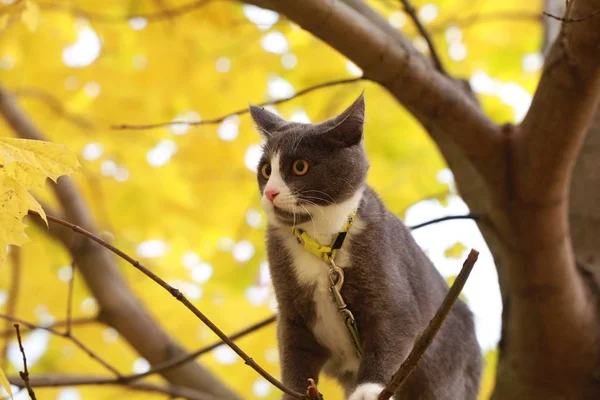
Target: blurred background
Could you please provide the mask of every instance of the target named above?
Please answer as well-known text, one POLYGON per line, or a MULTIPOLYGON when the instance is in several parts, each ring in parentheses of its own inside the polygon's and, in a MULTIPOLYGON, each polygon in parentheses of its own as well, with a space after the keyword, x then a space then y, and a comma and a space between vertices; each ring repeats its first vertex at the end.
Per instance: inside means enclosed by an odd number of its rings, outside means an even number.
MULTIPOLYGON (((366 81, 329 85, 294 99, 296 93, 319 83, 361 77, 361 69, 278 13, 230 0, 88 0, 72 1, 0 0, 0 85, 11 94, 47 139, 69 146, 83 166, 74 178, 103 238, 133 256, 178 289, 226 333, 234 332, 274 314, 277 308, 270 282, 264 244, 265 215, 261 209, 254 171, 260 155, 261 140, 247 114, 233 115, 251 104, 291 98, 268 108, 293 121, 320 122, 345 109, 364 88, 366 97, 365 142, 371 166, 368 180, 392 210, 410 226, 441 216, 467 214, 469 210, 455 191, 452 175, 423 128, 380 87, 366 81), (123 124, 143 125, 176 121, 201 122, 139 129, 114 129, 123 124)), ((438 0, 412 3, 434 40, 444 64, 452 75, 469 81, 487 115, 497 123, 520 122, 528 107, 543 63, 542 1, 438 0)), ((457 274, 469 248, 477 248, 482 254, 462 294, 476 315, 477 335, 487 362, 481 398, 486 399, 493 385, 495 350, 500 333, 501 303, 493 261, 473 220, 458 220, 429 225, 413 234, 449 282, 457 274)), ((20 249, 19 257, 10 257, 0 271, 0 311, 15 316, 42 326, 64 318, 71 271, 71 254, 43 230, 33 226, 27 230, 32 240, 20 249), (14 263, 19 263, 20 291, 10 291, 16 277, 14 263)), ((128 286, 160 325, 190 351, 214 342, 215 335, 166 292, 121 259, 118 266, 128 286)), ((37 328, 23 336, 31 374, 107 374, 106 370, 68 340, 37 328)), ((225 346, 220 346, 198 360, 244 399, 278 399, 281 394, 225 346)), ((72 327, 75 335, 124 374, 145 372, 151 366, 113 328, 93 321, 72 327)), ((131 392, 125 387, 68 387, 35 390, 41 399, 165 399, 167 395, 131 392)), ((266 371, 280 377, 274 323, 237 341, 266 371)), ((397 0, 370 0, 371 4, 397 29, 402 30, 422 53, 429 50, 397 0)), ((95 298, 77 272, 74 279, 73 318, 92 318, 100 311, 95 298)), ((13 376, 22 366, 22 360, 8 322, 2 341, 6 341, 3 369, 13 376)), ((336 384, 326 378, 319 387, 327 399, 343 398, 336 384)), ((51 190, 35 193, 50 206, 60 210, 51 190)), ((0 136, 16 136, 9 126, 0 120, 0 136)), ((14 398, 27 399, 24 390, 14 398)), ((148 381, 165 382, 154 375, 148 381)))

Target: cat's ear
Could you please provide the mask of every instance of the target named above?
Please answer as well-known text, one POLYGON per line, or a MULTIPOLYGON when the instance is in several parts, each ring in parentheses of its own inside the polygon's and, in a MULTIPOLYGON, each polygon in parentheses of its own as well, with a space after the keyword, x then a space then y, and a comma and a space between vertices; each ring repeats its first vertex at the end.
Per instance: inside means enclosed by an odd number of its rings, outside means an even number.
POLYGON ((340 114, 329 121, 327 121, 328 128, 324 134, 337 143, 343 146, 350 146, 358 144, 361 140, 363 135, 363 128, 365 116, 365 111, 364 92, 362 92, 360 96, 345 110, 340 114))
POLYGON ((253 119, 261 133, 267 138, 272 137, 275 132, 284 125, 287 121, 273 113, 260 106, 250 105, 249 111, 253 119))

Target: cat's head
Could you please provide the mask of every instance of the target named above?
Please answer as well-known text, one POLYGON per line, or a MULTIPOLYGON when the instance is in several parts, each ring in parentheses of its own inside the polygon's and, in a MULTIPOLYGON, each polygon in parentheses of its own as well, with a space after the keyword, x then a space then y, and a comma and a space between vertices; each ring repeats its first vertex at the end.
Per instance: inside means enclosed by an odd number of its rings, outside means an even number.
POLYGON ((279 226, 292 226, 309 221, 312 215, 317 217, 324 207, 338 204, 353 197, 358 191, 363 189, 369 164, 363 146, 363 127, 365 111, 364 98, 362 94, 353 104, 340 114, 326 121, 317 124, 289 122, 259 106, 250 106, 250 112, 259 130, 265 138, 262 157, 257 168, 258 185, 262 196, 262 204, 266 212, 270 223, 279 226))

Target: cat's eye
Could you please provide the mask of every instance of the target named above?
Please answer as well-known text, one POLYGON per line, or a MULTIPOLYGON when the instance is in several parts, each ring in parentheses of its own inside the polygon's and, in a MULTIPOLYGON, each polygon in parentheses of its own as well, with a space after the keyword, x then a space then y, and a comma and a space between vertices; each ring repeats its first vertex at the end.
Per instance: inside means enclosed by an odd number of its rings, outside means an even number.
POLYGON ((305 175, 308 171, 308 162, 304 160, 300 159, 294 162, 292 168, 294 174, 300 176, 305 175))
POLYGON ((271 170, 271 165, 268 163, 267 163, 262 166, 261 171, 262 175, 265 179, 269 179, 270 176, 272 171, 271 170))

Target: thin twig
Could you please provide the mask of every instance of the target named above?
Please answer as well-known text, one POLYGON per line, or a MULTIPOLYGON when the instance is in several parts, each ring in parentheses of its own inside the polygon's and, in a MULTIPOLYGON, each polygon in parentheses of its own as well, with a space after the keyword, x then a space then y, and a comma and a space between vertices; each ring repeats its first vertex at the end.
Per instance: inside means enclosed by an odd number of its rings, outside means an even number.
POLYGON ((172 24, 175 15, 173 15, 173 10, 169 9, 166 4, 164 0, 154 0, 154 2, 161 11, 161 13, 165 15, 165 18, 169 20, 172 24))
MULTIPOLYGON (((219 340, 212 344, 204 347, 203 347, 198 350, 164 362, 156 365, 149 370, 143 373, 125 376, 121 379, 129 382, 140 379, 153 374, 159 373, 166 370, 177 367, 198 357, 213 350, 224 343, 224 340, 219 340)), ((228 336, 230 340, 236 340, 248 334, 267 326, 276 321, 277 315, 272 316, 267 318, 243 329, 233 334, 228 336)))
POLYGON ((582 17, 575 18, 565 17, 560 17, 543 11, 543 15, 562 22, 565 23, 581 22, 593 17, 596 15, 600 14, 600 9, 593 11, 587 15, 582 17))
MULTIPOLYGON (((71 381, 68 376, 59 376, 54 381, 52 377, 39 376, 31 386, 58 386, 81 385, 126 385, 130 388, 136 390, 146 390, 133 385, 142 385, 131 383, 148 376, 159 373, 169 369, 175 368, 213 350, 224 343, 221 339, 193 352, 156 365, 149 370, 143 373, 127 375, 113 378, 89 377, 72 377, 71 381)), ((275 322, 277 317, 275 314, 228 336, 232 340, 236 340, 271 324, 275 322)), ((89 319, 73 320, 74 324, 78 322, 80 323, 97 322, 97 318, 89 319)), ((54 324, 54 326, 66 324, 66 321, 61 321, 54 324)), ((162 392, 162 389, 148 389, 148 391, 155 391, 162 392)), ((177 394, 177 389, 172 392, 164 392, 169 394, 177 394)), ((41 326, 34 329, 45 329, 41 326)), ((28 329, 33 328, 26 325, 28 329)), ((52 331, 50 333, 60 333, 52 331)), ((4 318, 1 314, 0 318, 4 318)))
MULTIPOLYGON (((130 124, 112 125, 110 128, 114 130, 148 130, 170 126, 185 125, 189 126, 218 124, 230 117, 244 114, 249 112, 248 106, 230 113, 216 118, 198 121, 174 121, 148 124, 140 125, 130 124)), ((341 79, 329 81, 305 88, 297 92, 293 96, 257 104, 258 106, 275 105, 283 103, 302 96, 319 89, 332 86, 353 83, 361 81, 365 79, 364 77, 353 78, 341 79)))
POLYGON ((468 29, 474 25, 482 23, 488 23, 512 21, 519 22, 531 22, 538 23, 542 21, 543 15, 538 13, 517 11, 502 11, 504 12, 484 13, 476 13, 466 16, 462 16, 454 18, 450 18, 435 24, 430 27, 430 32, 435 34, 445 32, 450 26, 454 26, 458 27, 462 30, 468 29))
MULTIPOLYGON (((92 317, 88 317, 72 318, 71 323, 72 326, 85 325, 99 322, 97 316, 92 317)), ((16 334, 13 328, 0 332, 0 338, 10 338, 16 335, 16 334)), ((66 325, 66 319, 57 321, 46 327, 53 328, 66 325)), ((21 329, 22 331, 26 331, 34 329, 39 329, 36 327, 23 326, 21 329)), ((8 320, 10 326, 10 321, 8 320)))
POLYGON ((77 338, 71 334, 67 335, 65 333, 64 337, 70 340, 77 346, 82 350, 91 358, 95 360, 100 364, 104 366, 107 370, 111 371, 116 377, 121 377, 120 373, 117 369, 95 353, 81 341, 77 338))
MULTIPOLYGON (((52 375, 40 375, 30 379, 30 383, 32 387, 54 387, 77 386, 92 386, 113 385, 122 386, 127 389, 144 392, 157 393, 163 393, 178 398, 184 398, 190 400, 217 400, 217 397, 186 387, 174 385, 160 385, 152 383, 140 382, 132 383, 124 382, 116 378, 79 375, 52 375)), ((10 383, 16 386, 23 387, 23 383, 15 376, 8 376, 7 378, 10 383)))
MULTIPOLYGON (((21 278, 21 249, 17 246, 11 246, 10 250, 11 260, 11 285, 8 294, 8 298, 6 308, 6 313, 11 316, 15 315, 16 308, 21 285, 20 286, 21 278)), ((2 350, 2 367, 5 368, 8 360, 7 351, 10 337, 7 337, 2 350)), ((16 331, 11 328, 11 322, 7 320, 5 324, 5 329, 13 333, 16 331)))
POLYGON ((68 286, 67 304, 66 319, 66 327, 65 331, 66 335, 70 336, 72 328, 72 309, 73 297, 74 283, 76 267, 76 262, 74 258, 71 263, 71 275, 68 286))
POLYGON ((15 323, 14 326, 16 333, 18 341, 19 348, 22 355, 23 363, 24 367, 24 371, 19 371, 19 374, 24 383, 29 395, 31 400, 36 400, 36 396, 34 391, 30 384, 29 373, 28 369, 26 355, 22 343, 21 335, 19 329, 19 324, 15 323))
POLYGON ((71 334, 70 335, 59 331, 51 327, 42 326, 29 322, 19 318, 0 313, 0 319, 8 320, 18 324, 27 326, 31 329, 39 329, 47 331, 56 336, 59 336, 67 339, 73 342, 74 344, 108 370, 120 378, 121 375, 116 368, 111 365, 95 353, 82 342, 71 334))
POLYGON ((461 215, 447 216, 431 220, 415 225, 409 227, 409 229, 413 230, 417 229, 433 224, 437 223, 451 220, 466 219, 471 219, 476 221, 480 219, 482 215, 475 213, 470 213, 465 215, 461 215))
MULTIPOLYGON (((207 317, 195 306, 177 289, 173 287, 138 261, 134 259, 122 251, 101 238, 78 226, 50 215, 46 215, 48 220, 70 228, 75 232, 79 233, 106 248, 125 260, 168 292, 180 302, 215 333, 222 340, 244 360, 246 364, 252 368, 277 388, 283 392, 295 398, 302 399, 304 395, 288 388, 270 374, 259 365, 238 346, 232 341, 207 317)), ((29 214, 39 216, 37 212, 29 210, 29 214)))
POLYGON ((472 249, 464 263, 462 268, 437 311, 433 318, 417 340, 413 348, 408 356, 391 380, 379 395, 378 400, 388 400, 402 385, 414 370, 423 354, 432 342, 443 324, 447 316, 451 310, 467 280, 477 259, 479 254, 476 250, 472 249))
POLYGON ((444 67, 438 54, 430 34, 429 33, 421 22, 418 17, 415 9, 412 5, 409 0, 400 0, 404 7, 404 10, 409 16, 413 21, 417 29, 421 35, 426 41, 429 48, 431 57, 435 67, 439 72, 445 75, 449 75, 448 74, 444 67))
POLYGON ((21 87, 13 90, 12 93, 15 97, 22 98, 30 98, 37 99, 46 105, 52 112, 70 122, 76 126, 84 130, 92 130, 94 127, 94 123, 85 117, 71 112, 65 107, 62 101, 52 94, 41 89, 32 87, 21 87))

